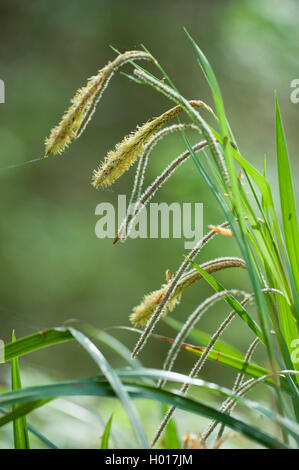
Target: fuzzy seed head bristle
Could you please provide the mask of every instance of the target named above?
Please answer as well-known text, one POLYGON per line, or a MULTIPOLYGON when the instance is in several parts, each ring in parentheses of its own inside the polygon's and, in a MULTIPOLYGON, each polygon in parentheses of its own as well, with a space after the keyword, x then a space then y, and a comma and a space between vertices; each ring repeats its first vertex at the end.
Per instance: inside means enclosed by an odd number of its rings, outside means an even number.
POLYGON ((85 87, 80 88, 72 99, 70 108, 66 111, 58 125, 52 129, 50 135, 45 141, 45 157, 49 156, 51 153, 56 154, 62 153, 72 140, 79 137, 85 128, 95 110, 96 106, 109 82, 115 71, 129 60, 144 59, 152 60, 152 58, 148 53, 137 51, 130 51, 117 56, 115 60, 110 62, 103 68, 99 70, 98 74, 89 78, 85 87))
MULTIPOLYGON (((179 105, 178 105, 154 119, 137 128, 137 130, 124 138, 123 141, 117 144, 114 150, 110 151, 103 162, 95 172, 94 170, 92 183, 94 187, 107 187, 114 183, 124 172, 128 170, 138 157, 142 156, 145 145, 154 134, 170 120, 184 109, 179 105)), ((189 103, 195 107, 200 107, 205 106, 203 102, 198 100, 193 100, 189 103)))
MULTIPOLYGON (((134 307, 133 312, 130 317, 130 320, 134 326, 145 326, 155 311, 157 306, 161 301, 169 289, 169 283, 162 285, 160 289, 152 292, 144 297, 142 301, 138 306, 134 307)), ((182 275, 177 283, 174 291, 163 308, 162 312, 162 316, 165 316, 169 311, 171 312, 180 301, 183 293, 186 289, 196 282, 202 279, 201 273, 196 269, 191 269, 191 270, 182 275)), ((212 260, 202 264, 200 268, 204 269, 208 274, 229 268, 241 268, 246 269, 246 265, 243 259, 232 257, 228 257, 224 258, 220 258, 212 260)))
MULTIPOLYGON (((134 307, 133 312, 130 317, 131 323, 135 326, 144 327, 153 314, 157 306, 160 302, 164 295, 167 289, 168 285, 163 285, 161 289, 154 291, 144 297, 142 301, 138 306, 134 307)), ((181 298, 182 291, 175 293, 168 301, 163 309, 163 316, 165 316, 168 312, 173 310, 174 308, 179 302, 181 298)))

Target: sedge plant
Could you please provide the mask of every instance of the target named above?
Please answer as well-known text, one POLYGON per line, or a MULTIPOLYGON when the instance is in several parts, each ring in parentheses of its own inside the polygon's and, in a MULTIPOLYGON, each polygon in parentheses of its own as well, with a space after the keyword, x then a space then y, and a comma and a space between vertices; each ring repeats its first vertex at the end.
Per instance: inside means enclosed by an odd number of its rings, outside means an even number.
MULTIPOLYGON (((26 415, 59 397, 80 396, 114 397, 122 403, 136 436, 136 446, 146 448, 158 445, 167 448, 218 448, 226 439, 225 429, 242 434, 265 448, 297 448, 299 443, 299 362, 294 347, 299 336, 299 234, 289 155, 277 97, 275 103, 277 169, 280 197, 281 217, 275 208, 269 180, 243 156, 228 121, 219 85, 210 63, 191 36, 186 32, 200 67, 211 89, 214 104, 210 106, 198 99, 188 100, 181 94, 158 61, 146 50, 117 53, 117 57, 89 79, 86 86, 78 90, 62 120, 46 140, 45 157, 61 152, 85 130, 111 77, 122 66, 128 63, 134 72, 125 75, 139 85, 148 86, 169 99, 169 108, 161 115, 143 124, 117 144, 95 171, 92 178, 93 187, 100 189, 111 185, 135 164, 136 173, 130 199, 132 210, 128 213, 118 229, 114 243, 124 242, 145 206, 174 172, 188 159, 193 159, 195 170, 200 173, 223 213, 223 223, 217 226, 209 225, 209 231, 184 258, 174 275, 167 273, 165 284, 143 297, 130 314, 131 327, 125 327, 139 336, 131 357, 127 349, 108 333, 89 326, 84 333, 73 328, 59 327, 14 340, 5 347, 5 361, 12 361, 12 391, 0 395, 0 427, 13 421, 16 447, 29 447, 30 433, 35 433, 50 447, 56 447, 27 423, 26 415), (18 358, 36 350, 67 341, 77 341, 99 367, 98 376, 34 387, 21 388, 18 358), (186 147, 145 190, 144 177, 154 146, 174 132, 180 133, 186 147), (170 314, 183 299, 185 289, 199 281, 208 283, 215 292, 177 322, 170 314), (163 404, 163 416, 155 434, 149 439, 134 404, 136 398, 145 398, 163 404), (198 258, 206 244, 218 237, 233 237, 242 257, 225 257, 198 262, 198 258), (232 346, 222 341, 221 336, 238 315, 245 329, 250 329, 254 337, 244 357, 232 346), (236 378, 230 389, 202 380, 199 376, 207 360, 217 362, 236 371, 236 378), (182 436, 174 421, 176 408, 209 418, 211 422, 206 429, 198 429, 198 435, 189 434, 182 436), (140 361, 146 341, 158 339, 169 344, 169 350, 160 369, 145 368, 140 361), (215 273, 230 268, 247 270, 251 288, 247 293, 237 287, 229 290, 216 279, 215 273), (202 316, 217 303, 229 305, 228 315, 211 336, 197 328, 202 316), (240 404, 273 423, 273 433, 266 432, 234 416, 234 409, 240 404), (272 391, 276 407, 267 407, 246 397, 246 393, 260 383, 272 391), (224 398, 219 410, 188 395, 190 386, 198 387, 224 398), (99 348, 103 342, 123 356, 128 368, 114 369, 99 348), (175 371, 177 357, 181 350, 188 350, 195 360, 188 376, 175 371), (161 320, 177 331, 175 338, 158 335, 157 331, 161 320), (251 361, 257 346, 263 348, 266 367, 251 361), (157 71, 156 75, 138 64, 141 59, 150 62, 157 71), (189 134, 192 130, 198 137, 198 142, 191 146, 189 134), (256 308, 257 320, 247 311, 249 303, 256 308), (179 390, 169 389, 168 383, 180 383, 179 390)), ((111 415, 103 431, 102 449, 109 447, 111 430, 116 422, 111 415)))

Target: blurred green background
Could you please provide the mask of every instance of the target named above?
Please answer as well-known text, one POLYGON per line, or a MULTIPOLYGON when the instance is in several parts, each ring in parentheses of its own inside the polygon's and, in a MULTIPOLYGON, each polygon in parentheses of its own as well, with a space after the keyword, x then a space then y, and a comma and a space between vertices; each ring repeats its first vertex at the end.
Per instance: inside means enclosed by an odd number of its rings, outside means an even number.
MULTIPOLYGON (((156 56, 184 95, 189 98, 202 99, 212 105, 212 100, 192 48, 183 31, 185 26, 211 61, 221 85, 229 119, 244 156, 262 170, 265 154, 267 158, 267 173, 276 192, 274 121, 274 89, 278 91, 289 143, 294 175, 298 175, 298 106, 290 102, 290 81, 298 77, 299 35, 298 31, 299 3, 294 0, 240 0, 184 0, 142 1, 90 0, 84 1, 2 0, 0 6, 0 77, 6 84, 6 103, 0 105, 1 183, 1 230, 0 337, 7 342, 14 327, 18 337, 49 327, 72 321, 77 328, 88 323, 100 328, 129 324, 128 315, 145 293, 157 288, 164 282, 165 270, 175 271, 181 261, 184 250, 183 240, 130 240, 112 247, 112 240, 96 238, 94 228, 98 218, 94 212, 97 204, 106 201, 116 204, 118 194, 129 194, 135 172, 130 171, 108 190, 96 191, 90 184, 92 172, 110 149, 135 127, 169 108, 169 101, 149 88, 134 84, 119 74, 112 79, 87 130, 63 155, 12 168, 6 168, 43 156, 44 139, 58 122, 75 91, 114 56, 109 44, 123 51, 140 48, 141 42, 156 56)), ((187 161, 157 194, 154 201, 195 201, 204 203, 204 233, 209 224, 222 223, 222 215, 192 161, 187 161)), ((77 345, 63 345, 28 356, 23 362, 46 373, 68 378, 95 373, 96 367, 77 345)), ((172 136, 155 147, 146 178, 148 184, 185 147, 180 136, 172 136)), ((173 314, 178 319, 184 319, 211 290, 203 283, 191 287, 173 314)), ((223 237, 215 240, 202 251, 198 260, 202 262, 219 256, 239 254, 234 241, 223 237)), ((236 320, 224 336, 243 352, 252 338, 242 324, 236 320)), ((167 348, 152 339, 140 357, 146 365, 161 366, 167 348)), ((231 270, 217 277, 227 286, 250 290, 245 271, 231 270)), ((219 304, 202 321, 201 328, 211 333, 227 313, 227 308, 219 304)), ((231 385, 231 376, 223 368, 208 364, 203 375, 210 380, 221 375, 220 382, 231 385)), ((113 332, 131 348, 136 340, 135 333, 113 332)), ((193 359, 184 353, 179 364, 181 370, 187 370, 193 359)), ((4 365, 0 370, 0 380, 4 381, 8 369, 4 365)), ((157 329, 170 335, 174 332, 162 325, 157 329)), ((109 352, 110 361, 117 365, 119 360, 109 352)))

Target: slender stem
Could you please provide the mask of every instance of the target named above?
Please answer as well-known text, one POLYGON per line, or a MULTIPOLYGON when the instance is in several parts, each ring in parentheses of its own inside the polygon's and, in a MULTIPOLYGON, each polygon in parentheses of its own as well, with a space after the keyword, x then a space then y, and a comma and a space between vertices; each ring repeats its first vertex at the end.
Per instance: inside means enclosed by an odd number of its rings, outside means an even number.
MULTIPOLYGON (((190 251, 188 255, 182 263, 176 273, 172 280, 170 281, 169 286, 162 300, 149 320, 133 351, 132 356, 133 358, 137 355, 144 345, 152 332, 157 322, 159 321, 163 314, 163 310, 166 304, 171 296, 174 292, 179 281, 182 275, 189 265, 189 261, 195 258, 202 248, 202 247, 218 234, 212 230, 201 239, 197 243, 194 248, 190 251)), ((225 222, 218 227, 226 228, 230 223, 225 222)))
MULTIPOLYGON (((194 378, 200 371, 204 364, 207 357, 209 353, 212 349, 215 343, 232 320, 234 318, 235 312, 231 312, 226 319, 220 326, 213 336, 208 346, 193 367, 189 375, 190 378, 194 378)), ((168 410, 168 412, 160 425, 151 445, 153 447, 159 439, 176 408, 177 407, 173 406, 168 410)), ((214 298, 214 302, 210 303, 212 304, 224 296, 224 294, 228 295, 229 294, 236 295, 236 292, 237 291, 232 290, 230 291, 224 291, 217 293, 209 299, 202 303, 199 308, 209 300, 214 298), (218 295, 223 294, 220 296, 218 295)), ((193 319, 195 320, 193 324, 195 323, 197 315, 200 315, 200 310, 197 314, 198 309, 189 317, 188 321, 191 325, 192 329, 192 323, 193 319)), ((189 382, 185 382, 179 391, 183 394, 186 394, 190 386, 189 382)), ((247 301, 252 297, 251 294, 241 292, 245 297, 242 302, 247 301)), ((183 328, 184 331, 187 322, 186 322, 183 328)), ((240 291, 237 292, 240 294, 240 291)))
MULTIPOLYGON (((148 202, 154 196, 157 191, 174 172, 180 164, 184 162, 190 155, 190 152, 187 150, 180 155, 170 163, 164 171, 154 181, 146 190, 140 198, 136 203, 132 213, 131 213, 130 209, 126 217, 121 224, 119 228, 117 238, 116 236, 115 242, 120 239, 125 240, 129 234, 130 230, 132 227, 134 221, 148 202)), ((207 141, 201 141, 193 146, 193 150, 196 151, 200 150, 207 145, 207 141)))

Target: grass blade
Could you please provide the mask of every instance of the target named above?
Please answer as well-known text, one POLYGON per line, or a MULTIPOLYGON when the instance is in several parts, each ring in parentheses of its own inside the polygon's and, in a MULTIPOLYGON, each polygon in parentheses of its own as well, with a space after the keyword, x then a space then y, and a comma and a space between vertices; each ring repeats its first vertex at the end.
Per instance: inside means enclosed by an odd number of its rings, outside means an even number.
POLYGON ((34 351, 53 345, 72 340, 74 339, 70 332, 65 328, 54 328, 32 334, 5 345, 5 360, 6 362, 13 359, 27 354, 34 351))
POLYGON ((133 428, 139 441, 143 448, 147 448, 149 447, 146 436, 135 409, 126 391, 117 375, 99 349, 81 332, 72 328, 67 328, 72 335, 88 353, 96 363, 107 379, 123 405, 130 420, 133 428))
MULTIPOLYGON (((236 431, 240 432, 254 441, 268 448, 285 448, 286 446, 277 439, 242 421, 219 411, 197 400, 184 397, 179 394, 155 388, 150 386, 130 383, 128 384, 123 383, 125 390, 133 398, 144 398, 161 402, 211 419, 215 419, 236 431)), ((63 396, 106 396, 111 397, 116 396, 114 391, 109 383, 104 381, 104 379, 95 378, 93 379, 86 379, 69 382, 37 387, 33 387, 0 395, 0 406, 7 406, 13 403, 20 403, 35 400, 41 400, 47 398, 55 398, 63 396)), ((168 382, 174 373, 159 371, 154 374, 157 377, 165 377, 166 372, 168 382)), ((219 388, 215 383, 208 389, 216 391, 219 388)), ((175 374, 175 380, 178 381, 181 374, 175 374)), ((197 379, 193 379, 194 383, 204 382, 197 379)), ((185 380, 189 377, 182 376, 181 380, 185 380)), ((0 427, 2 424, 2 417, 0 420, 0 427)), ((148 373, 148 376, 153 376, 153 374, 148 373)), ((137 371, 125 371, 132 373, 137 371)), ((244 398, 241 402, 245 402, 244 398)))
MULTIPOLYGON (((20 418, 14 419, 13 423, 14 445, 15 449, 29 449, 30 447, 28 432, 27 425, 27 421, 25 415, 20 418)), ((22 388, 20 373, 18 359, 16 358, 12 360, 11 369, 11 377, 12 391, 17 390, 22 388)), ((16 341, 14 331, 12 337, 12 342, 16 341)), ((19 406, 14 404, 13 411, 19 406)))
POLYGON ((102 437, 101 448, 102 449, 109 449, 109 440, 112 423, 113 418, 113 414, 112 413, 105 427, 104 432, 102 437))
POLYGON ((285 135, 282 120, 278 103, 277 96, 275 96, 276 126, 276 140, 277 162, 281 208, 284 232, 287 251, 296 287, 297 297, 299 293, 299 251, 298 253, 299 239, 298 222, 297 217, 295 200, 292 180, 290 163, 285 135))
MULTIPOLYGON (((164 448, 167 449, 181 449, 181 444, 177 429, 176 424, 173 418, 171 418, 168 422, 166 428, 165 427, 164 442, 164 448)), ((167 405, 163 404, 163 417, 167 415, 168 409, 167 405)))
POLYGON ((142 365, 140 361, 136 358, 132 359, 131 355, 131 351, 120 341, 105 331, 101 330, 88 326, 86 331, 91 334, 93 339, 99 341, 107 346, 115 352, 121 357, 132 367, 141 367, 142 365))
POLYGON ((107 378, 112 384, 116 392, 124 406, 135 430, 141 442, 143 447, 147 447, 148 445, 143 429, 140 423, 135 410, 128 396, 125 392, 119 379, 105 358, 95 345, 82 333, 72 328, 61 327, 39 332, 6 345, 5 348, 5 361, 12 360, 17 357, 21 356, 48 346, 76 339, 91 356, 101 369, 101 370, 107 374, 107 378))

